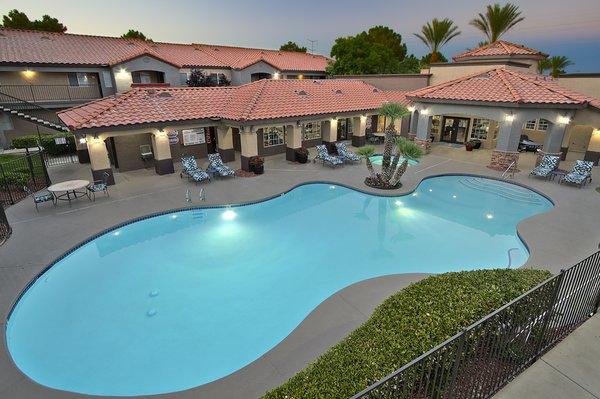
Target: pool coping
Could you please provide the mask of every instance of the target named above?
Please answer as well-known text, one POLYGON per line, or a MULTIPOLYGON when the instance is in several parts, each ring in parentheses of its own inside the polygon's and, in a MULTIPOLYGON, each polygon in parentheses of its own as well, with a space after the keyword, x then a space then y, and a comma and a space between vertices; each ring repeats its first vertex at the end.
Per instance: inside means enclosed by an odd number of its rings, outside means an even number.
MULTIPOLYGON (((27 379, 37 385, 47 389, 73 395, 96 397, 110 397, 115 395, 97 395, 68 391, 50 387, 39 383, 31 378, 18 367, 8 347, 8 336, 9 320, 16 306, 26 292, 52 267, 75 251, 101 236, 134 223, 153 218, 178 212, 208 209, 223 209, 241 207, 262 203, 282 196, 300 187, 309 185, 324 184, 339 186, 364 194, 376 197, 401 197, 411 195, 426 180, 442 177, 455 176, 467 176, 499 181, 508 184, 516 185, 529 190, 547 199, 554 206, 543 214, 557 208, 555 201, 548 195, 521 182, 511 181, 498 177, 471 173, 441 173, 433 175, 426 176, 419 180, 411 190, 402 193, 386 191, 378 192, 368 191, 364 189, 347 184, 328 180, 321 180, 307 181, 293 185, 284 191, 255 200, 229 204, 209 205, 200 205, 188 207, 179 207, 152 213, 129 219, 105 229, 86 238, 60 255, 43 268, 28 282, 11 303, 9 311, 5 319, 3 346, 14 368, 27 379)), ((225 378, 251 365, 263 357, 281 344, 296 331, 315 310, 323 304, 346 289, 366 281, 384 277, 402 275, 408 273, 396 273, 388 275, 375 277, 360 281, 343 288, 329 296, 303 318, 301 322, 280 341, 256 359, 240 368, 215 380, 187 389, 166 393, 126 396, 122 397, 138 398, 148 396, 173 395, 197 389, 225 378)), ((517 236, 530 254, 530 247, 519 231, 519 225, 537 214, 519 221, 515 227, 517 236)))

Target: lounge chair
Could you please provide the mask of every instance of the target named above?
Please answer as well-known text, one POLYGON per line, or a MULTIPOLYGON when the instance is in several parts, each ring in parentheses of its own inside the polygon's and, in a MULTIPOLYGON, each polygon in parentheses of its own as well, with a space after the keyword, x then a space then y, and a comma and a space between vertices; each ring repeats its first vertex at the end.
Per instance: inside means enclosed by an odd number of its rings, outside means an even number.
POLYGON ((326 164, 332 167, 339 165, 343 165, 343 161, 340 157, 331 155, 329 154, 325 145, 317 145, 316 148, 317 152, 317 156, 313 160, 314 163, 317 160, 321 160, 325 166, 326 164))
POLYGON ((90 183, 87 187, 88 192, 92 194, 92 200, 95 201, 95 194, 98 192, 104 192, 105 196, 109 196, 108 189, 108 179, 111 175, 107 172, 104 172, 101 180, 97 180, 92 183, 90 183))
POLYGON ((219 153, 215 153, 211 154, 208 154, 209 165, 207 171, 215 173, 222 177, 226 177, 231 176, 235 177, 235 171, 231 168, 224 164, 221 158, 219 153))
POLYGON ((183 169, 180 173, 180 178, 183 178, 183 176, 187 176, 189 180, 190 179, 196 182, 200 182, 206 180, 210 180, 210 176, 204 171, 198 167, 196 160, 192 155, 187 157, 182 157, 181 160, 183 169))
POLYGON ((574 165, 570 172, 564 176, 560 182, 562 183, 564 182, 574 184, 580 188, 592 180, 591 173, 594 162, 588 161, 577 160, 574 165))
POLYGON ((336 146, 337 152, 344 162, 345 161, 352 163, 356 162, 360 163, 362 158, 358 155, 351 151, 346 147, 346 143, 341 142, 335 144, 336 146))
POLYGON ((544 155, 538 166, 537 166, 530 172, 530 176, 542 177, 548 179, 551 175, 551 174, 558 166, 560 159, 558 156, 548 155, 544 155))
POLYGON ((23 189, 28 196, 31 195, 33 199, 35 207, 37 212, 39 212, 38 205, 40 203, 49 202, 47 201, 52 201, 53 205, 56 206, 56 199, 52 193, 48 191, 45 191, 37 193, 33 193, 27 186, 23 186, 23 189))

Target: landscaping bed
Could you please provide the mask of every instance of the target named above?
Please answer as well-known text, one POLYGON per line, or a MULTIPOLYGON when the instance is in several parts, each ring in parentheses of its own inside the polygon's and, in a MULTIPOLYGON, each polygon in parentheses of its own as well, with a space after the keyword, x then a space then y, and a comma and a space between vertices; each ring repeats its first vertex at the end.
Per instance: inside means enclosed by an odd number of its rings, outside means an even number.
POLYGON ((443 274, 429 277, 406 288, 393 295, 377 307, 369 319, 310 365, 281 386, 267 393, 264 399, 348 398, 439 344, 474 322, 550 277, 548 271, 523 269, 514 270, 498 269, 443 274))

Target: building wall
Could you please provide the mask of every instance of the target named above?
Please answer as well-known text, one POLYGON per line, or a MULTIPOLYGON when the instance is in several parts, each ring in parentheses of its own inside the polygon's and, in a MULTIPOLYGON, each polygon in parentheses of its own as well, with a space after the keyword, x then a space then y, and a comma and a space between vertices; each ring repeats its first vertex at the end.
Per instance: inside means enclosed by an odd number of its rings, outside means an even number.
POLYGON ((529 71, 529 68, 519 67, 502 62, 494 63, 472 63, 464 62, 464 63, 432 64, 429 69, 431 76, 429 84, 431 85, 435 85, 455 79, 499 67, 504 67, 513 68, 522 71, 529 71))
POLYGON ((251 75, 255 73, 267 73, 273 75, 277 72, 281 72, 269 64, 261 61, 241 70, 232 70, 232 85, 239 85, 251 82, 251 75))
POLYGON ((129 90, 133 82, 131 72, 138 71, 156 71, 163 72, 164 76, 164 82, 169 84, 172 86, 181 86, 181 76, 179 68, 149 56, 142 56, 123 63, 118 64, 112 67, 112 70, 115 77, 117 92, 123 92, 129 90))
POLYGON ((600 99, 600 74, 573 74, 571 75, 563 75, 559 77, 558 82, 561 86, 578 92, 584 94, 600 99))
POLYGON ((141 158, 140 145, 144 145, 146 144, 151 145, 151 133, 143 134, 137 134, 117 136, 113 138, 116 150, 116 154, 119 170, 122 172, 140 169, 147 167, 153 167, 154 165, 152 161, 144 162, 141 158))
POLYGON ((407 91, 414 90, 428 86, 429 84, 430 74, 392 74, 386 75, 376 74, 374 75, 335 75, 333 79, 358 79, 362 80, 366 83, 376 87, 382 90, 391 91, 407 91))

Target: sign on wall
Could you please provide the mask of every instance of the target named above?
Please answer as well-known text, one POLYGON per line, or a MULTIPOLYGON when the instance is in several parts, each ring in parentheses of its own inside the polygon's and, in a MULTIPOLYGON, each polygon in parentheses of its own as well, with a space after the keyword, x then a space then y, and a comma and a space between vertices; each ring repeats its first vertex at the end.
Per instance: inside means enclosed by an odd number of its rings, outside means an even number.
POLYGON ((179 143, 179 138, 178 131, 176 130, 172 130, 167 133, 167 134, 170 146, 171 145, 175 145, 179 143))
POLYGON ((206 142, 205 132, 205 128, 197 128, 193 129, 181 129, 183 140, 184 146, 203 144, 206 142))

